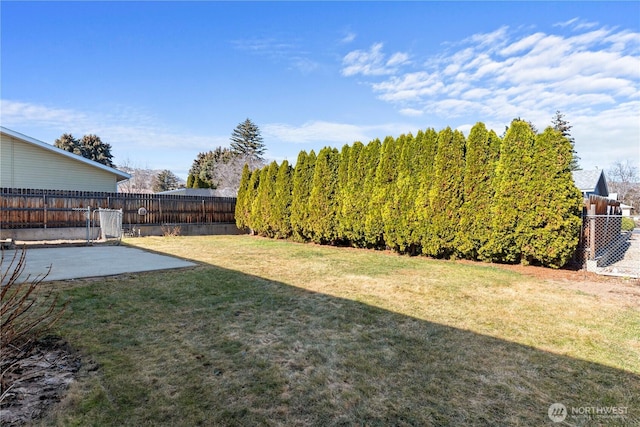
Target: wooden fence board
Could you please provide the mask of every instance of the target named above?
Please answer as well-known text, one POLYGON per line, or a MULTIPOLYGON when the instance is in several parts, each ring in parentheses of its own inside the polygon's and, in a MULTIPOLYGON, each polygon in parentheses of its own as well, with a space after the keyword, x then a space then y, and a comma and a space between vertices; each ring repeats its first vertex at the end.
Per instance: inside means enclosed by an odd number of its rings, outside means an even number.
POLYGON ((0 188, 0 228, 6 229, 19 228, 35 228, 80 227, 85 225, 85 213, 76 209, 89 207, 93 210, 98 208, 123 209, 123 224, 135 225, 139 224, 150 225, 188 223, 192 224, 231 223, 235 222, 235 198, 227 197, 208 197, 177 195, 122 193, 109 193, 70 191, 0 188), (146 209, 147 214, 143 216, 138 214, 140 208, 146 209))

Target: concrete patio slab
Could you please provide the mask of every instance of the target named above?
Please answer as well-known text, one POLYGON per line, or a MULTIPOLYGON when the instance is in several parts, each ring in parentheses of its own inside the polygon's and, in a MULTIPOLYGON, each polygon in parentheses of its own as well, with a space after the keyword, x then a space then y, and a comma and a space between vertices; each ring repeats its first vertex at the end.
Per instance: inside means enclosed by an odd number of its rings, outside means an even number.
MULTIPOLYGON (((50 281, 116 275, 126 273, 130 273, 189 267, 197 264, 179 258, 147 252, 139 249, 121 246, 81 246, 83 247, 27 248, 25 268, 20 277, 22 281, 27 280, 27 275, 32 279, 39 275, 43 276, 51 269, 44 281, 50 281)), ((16 250, 4 250, 3 272, 8 267, 16 250)))

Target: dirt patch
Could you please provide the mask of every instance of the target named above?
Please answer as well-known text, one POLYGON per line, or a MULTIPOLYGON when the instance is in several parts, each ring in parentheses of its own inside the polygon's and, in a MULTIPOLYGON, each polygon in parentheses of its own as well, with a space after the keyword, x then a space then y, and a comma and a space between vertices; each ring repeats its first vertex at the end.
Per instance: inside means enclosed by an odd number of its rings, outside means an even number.
POLYGON ((43 416, 48 409, 62 398, 70 383, 74 381, 81 365, 80 357, 63 341, 53 337, 48 337, 37 342, 17 360, 13 364, 11 369, 2 374, 2 399, 0 403, 0 426, 17 426, 24 425, 43 416))

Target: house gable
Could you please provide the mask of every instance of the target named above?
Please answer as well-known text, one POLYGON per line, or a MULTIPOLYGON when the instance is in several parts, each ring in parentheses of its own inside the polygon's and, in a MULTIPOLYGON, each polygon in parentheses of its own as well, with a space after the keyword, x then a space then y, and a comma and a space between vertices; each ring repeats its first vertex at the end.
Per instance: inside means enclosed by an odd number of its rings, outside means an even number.
POLYGON ((607 197, 609 193, 605 175, 603 170, 596 169, 594 170, 585 170, 573 171, 573 177, 576 187, 583 193, 583 197, 587 198, 591 195, 597 195, 607 197))
POLYGON ((58 148, 2 127, 0 138, 0 187, 11 188, 20 188, 66 190, 106 192, 117 192, 117 182, 129 178, 128 174, 65 151, 58 148))

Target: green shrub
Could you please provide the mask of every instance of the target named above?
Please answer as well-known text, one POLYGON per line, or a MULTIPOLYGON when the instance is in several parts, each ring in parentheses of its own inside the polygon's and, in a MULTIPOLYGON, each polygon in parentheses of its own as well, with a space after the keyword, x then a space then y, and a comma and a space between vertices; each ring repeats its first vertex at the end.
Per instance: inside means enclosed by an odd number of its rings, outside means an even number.
POLYGON ((630 231, 634 229, 636 225, 633 219, 628 217, 623 217, 622 220, 622 230, 625 231, 630 231))

